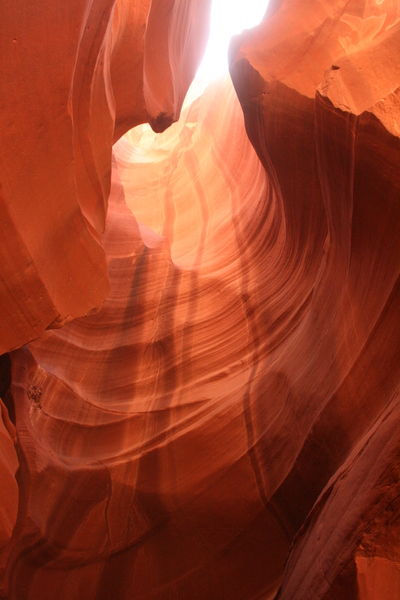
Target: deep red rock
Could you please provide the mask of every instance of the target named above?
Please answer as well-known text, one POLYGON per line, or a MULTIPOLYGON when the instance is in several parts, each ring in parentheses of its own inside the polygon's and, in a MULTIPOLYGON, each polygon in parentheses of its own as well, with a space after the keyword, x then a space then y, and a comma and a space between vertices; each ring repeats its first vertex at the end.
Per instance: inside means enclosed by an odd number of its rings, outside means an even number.
POLYGON ((396 598, 399 582, 397 532, 399 482, 396 473, 399 450, 397 439, 399 374, 399 285, 400 247, 398 243, 400 182, 398 175, 400 163, 398 90, 400 81, 396 57, 399 51, 399 7, 397 2, 352 2, 348 3, 284 2, 271 6, 271 16, 251 35, 236 40, 231 47, 231 74, 244 110, 247 131, 281 200, 290 241, 289 256, 300 263, 312 231, 318 250, 319 216, 322 207, 328 229, 309 313, 286 361, 283 353, 279 362, 290 382, 291 402, 262 451, 271 453, 286 431, 296 427, 297 435, 282 449, 291 467, 280 475, 279 487, 271 497, 298 533, 288 559, 279 598, 396 598), (390 585, 382 586, 383 573, 390 574, 390 585), (378 516, 385 514, 385 532, 378 516))
POLYGON ((0 364, 0 483, 4 492, 0 509, 0 597, 12 600, 196 599, 269 600, 398 600, 400 587, 399 504, 400 247, 398 240, 400 221, 400 7, 396 0, 271 0, 263 23, 230 43, 230 79, 215 83, 176 120, 203 45, 209 4, 200 2, 76 2, 60 9, 43 3, 30 16, 19 3, 7 6, 3 39, 14 62, 1 65, 4 89, 13 101, 0 115, 5 133, 0 163, 3 194, 3 238, 1 302, 4 310, 1 352, 14 349, 0 364), (148 121, 159 135, 142 126, 127 133, 129 127, 148 121), (18 76, 27 83, 25 90, 15 85, 18 76), (52 321, 64 326, 44 332, 52 321))

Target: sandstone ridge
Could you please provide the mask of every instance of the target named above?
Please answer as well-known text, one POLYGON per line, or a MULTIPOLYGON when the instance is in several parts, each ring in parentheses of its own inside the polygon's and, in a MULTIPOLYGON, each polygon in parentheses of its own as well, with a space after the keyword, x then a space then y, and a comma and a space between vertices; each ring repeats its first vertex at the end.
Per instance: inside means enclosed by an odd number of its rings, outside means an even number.
POLYGON ((0 463, 0 598, 10 600, 183 600, 397 600, 400 596, 400 283, 400 100, 400 7, 397 0, 271 0, 261 25, 232 39, 230 47, 230 75, 210 85, 199 98, 182 106, 206 43, 210 3, 197 0, 72 2, 61 8, 46 0, 30 13, 20 0, 7 4, 0 35, 8 60, 1 63, 1 119, 4 134, 0 162, 0 203, 3 244, 1 252, 0 463))

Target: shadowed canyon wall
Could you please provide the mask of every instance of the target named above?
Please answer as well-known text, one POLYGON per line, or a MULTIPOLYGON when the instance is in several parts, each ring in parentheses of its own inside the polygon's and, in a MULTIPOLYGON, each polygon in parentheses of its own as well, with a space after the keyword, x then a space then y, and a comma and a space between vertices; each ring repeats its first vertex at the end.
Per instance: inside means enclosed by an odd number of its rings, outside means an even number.
POLYGON ((210 3, 198 0, 73 1, 65 4, 6 2, 1 26, 1 91, 0 210, 2 215, 0 353, 0 598, 10 600, 169 600, 343 600, 397 600, 400 596, 400 243, 400 6, 396 0, 271 0, 261 25, 231 40, 229 76, 211 84, 201 96, 181 108, 206 43, 210 3))

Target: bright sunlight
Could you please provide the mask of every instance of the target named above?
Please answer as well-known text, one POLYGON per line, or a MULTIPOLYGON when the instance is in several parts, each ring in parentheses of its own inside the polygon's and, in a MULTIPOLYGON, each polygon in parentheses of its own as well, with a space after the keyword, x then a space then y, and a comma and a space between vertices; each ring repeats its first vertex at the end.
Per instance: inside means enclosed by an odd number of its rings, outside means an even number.
POLYGON ((206 52, 197 74, 200 79, 204 79, 210 81, 226 73, 228 68, 227 55, 229 43, 232 36, 238 34, 245 29, 249 29, 259 24, 265 13, 268 4, 268 0, 213 0, 211 14, 211 24, 210 35, 206 52))

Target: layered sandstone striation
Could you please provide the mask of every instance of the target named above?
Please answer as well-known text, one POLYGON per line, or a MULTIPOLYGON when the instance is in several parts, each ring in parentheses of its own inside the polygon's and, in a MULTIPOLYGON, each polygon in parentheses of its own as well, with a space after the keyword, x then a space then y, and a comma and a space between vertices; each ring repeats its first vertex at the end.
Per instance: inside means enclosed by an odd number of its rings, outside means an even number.
POLYGON ((178 114, 204 44, 209 2, 118 1, 112 5, 104 0, 87 5, 77 1, 61 9, 42 2, 35 17, 13 3, 4 22, 3 40, 14 63, 2 64, 4 88, 12 100, 0 114, 5 135, 0 162, 6 244, 2 252, 2 352, 14 350, 0 360, 0 484, 0 598, 15 600, 126 600, 175 599, 396 600, 400 593, 400 329, 399 246, 400 206, 400 10, 397 0, 271 0, 263 23, 230 43, 230 77, 213 84, 178 114))
POLYGON ((79 0, 58 4, 48 0, 29 6, 22 0, 9 0, 3 7, 0 28, 1 55, 5 57, 0 66, 1 94, 0 126, 2 133, 0 156, 0 216, 1 238, 8 241, 1 246, 0 299, 3 312, 0 327, 0 353, 19 347, 37 337, 47 328, 60 326, 65 322, 99 308, 109 292, 106 258, 98 236, 104 231, 110 187, 112 143, 132 126, 149 121, 160 131, 178 118, 182 103, 204 49, 207 36, 210 1, 182 0, 154 1, 100 0, 93 2, 79 0))
MULTIPOLYGON (((244 111, 247 131, 282 204, 288 233, 288 263, 300 264, 310 229, 322 256, 314 282, 310 309, 288 351, 282 353, 276 366, 288 376, 291 401, 288 405, 286 392, 275 395, 275 402, 285 401, 285 408, 271 428, 262 451, 273 452, 288 430, 297 432, 280 449, 287 462, 278 479, 271 499, 275 499, 296 533, 285 571, 279 598, 396 598, 399 592, 399 400, 399 283, 400 249, 398 242, 399 217, 400 114, 399 109, 400 72, 396 58, 400 49, 400 8, 396 1, 371 2, 294 2, 270 3, 270 17, 254 32, 231 45, 232 78, 244 111), (317 238, 321 210, 328 230, 322 249, 317 238), (387 586, 379 583, 387 576, 391 581, 387 586)), ((266 472, 267 482, 271 479, 269 468, 266 472)))
MULTIPOLYGON (((12 353, 12 389, 16 410, 17 431, 24 431, 19 447, 20 463, 31 476, 20 485, 21 505, 13 538, 7 548, 6 592, 15 597, 78 597, 84 584, 86 598, 151 598, 164 594, 203 599, 213 593, 236 597, 276 589, 288 548, 287 532, 274 513, 265 509, 249 452, 253 442, 252 391, 259 356, 268 350, 257 338, 255 297, 262 297, 266 265, 263 252, 274 224, 273 210, 249 246, 249 231, 255 214, 266 215, 269 195, 267 177, 246 135, 242 112, 229 80, 204 95, 197 108, 211 119, 192 129, 193 108, 185 112, 183 120, 165 134, 165 153, 172 136, 188 127, 193 135, 186 148, 188 164, 196 159, 191 150, 197 146, 215 165, 211 178, 207 167, 196 183, 192 206, 209 217, 191 222, 192 235, 181 242, 179 261, 169 238, 138 225, 127 205, 115 162, 106 231, 102 240, 108 261, 111 290, 99 314, 73 321, 57 331, 45 333, 27 348, 12 353), (235 145, 230 154, 224 143, 227 122, 235 125, 235 145), (207 195, 206 188, 213 180, 220 193, 207 195), (213 112, 217 96, 224 99, 220 113, 213 112)), ((194 183, 185 179, 186 193, 194 183)))

